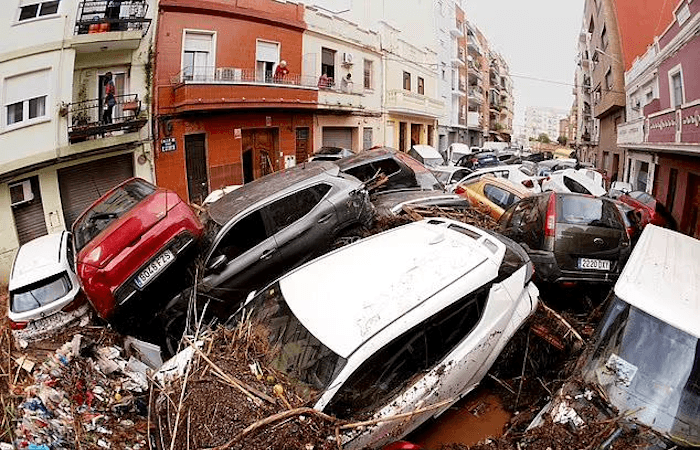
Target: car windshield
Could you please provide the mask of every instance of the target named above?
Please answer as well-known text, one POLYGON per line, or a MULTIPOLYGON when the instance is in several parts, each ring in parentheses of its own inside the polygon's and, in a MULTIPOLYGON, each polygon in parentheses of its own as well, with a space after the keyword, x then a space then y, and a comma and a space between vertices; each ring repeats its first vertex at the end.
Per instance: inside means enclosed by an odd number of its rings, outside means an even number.
POLYGON ((99 203, 95 205, 73 225, 74 240, 76 252, 78 252, 84 247, 96 236, 113 222, 121 217, 129 211, 142 200, 154 192, 157 189, 152 185, 142 180, 135 179, 117 189, 108 197, 99 203))
POLYGON ((700 445, 700 415, 698 409, 700 402, 700 340, 628 304, 615 296, 599 328, 593 353, 584 370, 584 378, 602 387, 614 405, 622 412, 634 412, 633 418, 668 435, 678 443, 695 446, 700 445))
POLYGON ((262 324, 267 328, 270 347, 269 357, 271 366, 299 382, 307 400, 314 399, 326 389, 345 365, 347 361, 327 347, 312 334, 293 313, 286 301, 278 281, 257 295, 245 309, 251 310, 250 321, 262 324))
POLYGON ((642 203, 648 205, 652 205, 655 201, 654 197, 647 193, 642 191, 633 191, 635 192, 630 192, 628 195, 633 198, 642 203))
POLYGON ((15 313, 21 313, 45 306, 63 297, 69 293, 72 288, 71 283, 66 272, 54 276, 20 289, 10 292, 10 301, 11 311, 15 313))
POLYGON ((561 197, 561 201, 557 202, 557 222, 575 225, 583 225, 607 228, 622 229, 623 227, 616 208, 612 202, 590 197, 570 195, 561 197))
POLYGON ((440 171, 433 171, 434 174, 438 180, 439 181, 444 184, 448 184, 450 179, 451 174, 450 172, 440 171))

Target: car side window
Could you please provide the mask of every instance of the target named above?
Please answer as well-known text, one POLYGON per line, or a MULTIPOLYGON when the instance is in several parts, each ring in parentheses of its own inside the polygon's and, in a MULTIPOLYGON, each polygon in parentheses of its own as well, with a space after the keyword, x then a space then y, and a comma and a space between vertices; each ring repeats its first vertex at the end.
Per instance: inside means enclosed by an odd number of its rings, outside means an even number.
POLYGON ((465 177, 469 175, 471 172, 467 170, 457 170, 459 171, 455 171, 453 175, 452 182, 457 182, 461 180, 465 177))
POLYGON ((516 201, 515 195, 505 190, 493 185, 487 184, 484 187, 484 193, 487 198, 494 203, 502 208, 506 209, 510 205, 516 201))
POLYGON ((442 361, 477 325, 484 311, 490 286, 486 286, 467 295, 397 338, 373 355, 353 373, 339 390, 325 410, 343 419, 373 412, 390 401, 409 385, 412 379, 422 377, 424 373, 442 361))
POLYGON ((72 234, 68 232, 68 236, 66 242, 66 252, 67 262, 72 272, 75 272, 75 262, 74 251, 72 243, 72 234))
POLYGON ((573 179, 567 176, 563 176, 563 183, 571 192, 583 194, 592 194, 585 187, 573 179))
POLYGON ((270 218, 273 229, 271 234, 275 234, 300 219, 311 211, 323 198, 330 190, 331 186, 324 183, 307 188, 282 198, 266 206, 265 209, 270 218))
POLYGON ((262 215, 260 210, 256 210, 239 220, 226 234, 218 244, 212 255, 212 259, 221 255, 225 255, 229 261, 234 259, 261 243, 268 237, 266 231, 262 215))

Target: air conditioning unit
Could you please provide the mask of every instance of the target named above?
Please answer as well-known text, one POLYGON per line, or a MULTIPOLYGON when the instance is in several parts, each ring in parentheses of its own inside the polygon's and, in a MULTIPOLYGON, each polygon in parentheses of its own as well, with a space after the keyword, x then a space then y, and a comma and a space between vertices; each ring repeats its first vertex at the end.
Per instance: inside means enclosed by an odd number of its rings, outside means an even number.
POLYGON ((354 57, 352 53, 344 53, 343 56, 343 63, 346 64, 353 64, 353 61, 354 57))
POLYGON ((17 206, 31 201, 34 199, 34 195, 32 189, 30 180, 25 180, 21 182, 15 183, 9 185, 11 200, 11 206, 17 206))

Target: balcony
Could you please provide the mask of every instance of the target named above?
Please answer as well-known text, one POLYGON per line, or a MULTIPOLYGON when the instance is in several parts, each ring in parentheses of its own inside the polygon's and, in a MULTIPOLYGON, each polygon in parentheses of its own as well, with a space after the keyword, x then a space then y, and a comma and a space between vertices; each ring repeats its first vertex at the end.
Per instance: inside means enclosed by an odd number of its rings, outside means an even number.
POLYGON ((480 113, 476 111, 468 111, 467 116, 467 127, 472 128, 481 128, 481 122, 480 113))
POLYGON ((346 91, 352 83, 346 87, 330 78, 320 79, 290 73, 283 77, 275 77, 272 72, 262 72, 251 69, 205 66, 188 67, 170 79, 174 95, 169 101, 176 112, 227 109, 240 107, 251 108, 259 107, 294 108, 315 108, 318 102, 318 91, 354 93, 354 89, 346 91))
POLYGON ((618 126, 617 133, 617 145, 628 144, 640 144, 644 142, 644 118, 641 118, 634 121, 628 122, 618 126))
POLYGON ((148 3, 144 0, 122 0, 119 7, 111 7, 112 2, 104 0, 85 0, 78 5, 77 17, 74 32, 75 36, 73 44, 77 52, 95 52, 105 50, 113 50, 136 49, 140 44, 142 37, 147 33, 152 19, 145 17, 148 9, 148 3))
POLYGON ((470 103, 473 103, 481 105, 483 102, 483 93, 479 91, 480 90, 474 88, 470 88, 468 92, 468 98, 470 103))
POLYGON ((442 115, 444 106, 443 102, 434 99, 427 96, 400 89, 388 90, 386 98, 386 106, 389 112, 415 114, 430 117, 438 117, 442 115))
POLYGON ((137 94, 115 95, 116 104, 113 109, 111 121, 105 121, 103 116, 104 104, 101 99, 92 99, 68 104, 63 111, 68 115, 68 131, 69 141, 73 143, 103 137, 108 133, 129 133, 139 131, 147 122, 147 113, 142 108, 141 102, 137 94))
POLYGON ((467 40, 467 44, 468 50, 477 54, 478 55, 482 55, 483 53, 482 49, 478 41, 473 35, 469 35, 468 39, 467 40))

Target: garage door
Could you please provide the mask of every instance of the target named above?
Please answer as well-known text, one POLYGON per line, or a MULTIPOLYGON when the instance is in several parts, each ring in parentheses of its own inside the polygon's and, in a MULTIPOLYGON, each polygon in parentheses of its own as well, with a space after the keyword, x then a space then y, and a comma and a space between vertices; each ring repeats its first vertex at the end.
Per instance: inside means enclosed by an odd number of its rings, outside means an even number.
POLYGON ((12 209, 19 242, 22 245, 34 239, 47 234, 47 230, 39 185, 38 177, 35 176, 17 183, 10 184, 10 190, 13 204, 12 209), (31 201, 20 201, 24 199, 25 191, 27 196, 31 196, 31 201), (17 194, 22 198, 16 198, 17 194))
POLYGON ((106 192, 123 181, 133 176, 133 154, 129 153, 122 155, 98 160, 65 168, 58 171, 59 186, 65 224, 70 229, 73 223, 81 213, 106 192))
POLYGON ((323 127, 322 132, 322 145, 329 147, 340 147, 348 149, 352 149, 352 128, 344 127, 323 127))

